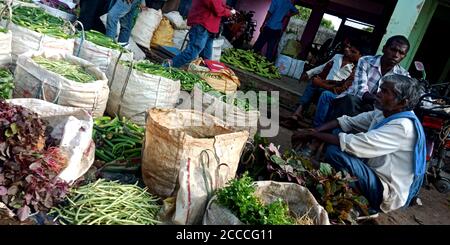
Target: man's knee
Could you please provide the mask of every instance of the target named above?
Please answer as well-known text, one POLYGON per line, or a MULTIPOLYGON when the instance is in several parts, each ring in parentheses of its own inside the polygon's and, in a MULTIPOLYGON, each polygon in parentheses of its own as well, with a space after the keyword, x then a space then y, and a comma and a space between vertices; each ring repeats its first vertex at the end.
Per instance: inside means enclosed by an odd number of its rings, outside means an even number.
POLYGON ((331 164, 335 162, 340 162, 342 158, 341 156, 343 153, 338 145, 328 145, 326 151, 325 155, 325 159, 331 164))

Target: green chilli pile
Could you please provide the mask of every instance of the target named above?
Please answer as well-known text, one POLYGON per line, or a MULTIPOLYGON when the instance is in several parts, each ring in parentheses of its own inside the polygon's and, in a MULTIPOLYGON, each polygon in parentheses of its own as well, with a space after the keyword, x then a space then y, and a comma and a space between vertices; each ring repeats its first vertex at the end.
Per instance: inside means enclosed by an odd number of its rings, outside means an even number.
POLYGON ((35 7, 30 7, 21 6, 13 8, 12 22, 15 24, 40 33, 54 37, 59 38, 68 39, 72 37, 72 36, 63 31, 63 27, 65 23, 63 19, 53 16, 47 13, 42 9, 35 7))
POLYGON ((12 91, 14 87, 13 79, 13 75, 8 69, 4 68, 0 68, 0 99, 11 99, 12 95, 12 91))
POLYGON ((57 220, 62 224, 85 225, 153 225, 160 222, 155 218, 161 207, 158 203, 158 198, 153 196, 147 192, 147 188, 142 188, 136 185, 121 184, 116 181, 109 181, 100 179, 95 182, 82 186, 77 189, 72 189, 66 199, 66 205, 61 205, 51 210, 50 215, 55 215, 57 220))
POLYGON ((238 49, 227 49, 222 53, 221 60, 222 62, 226 63, 246 71, 254 72, 254 73, 266 78, 273 79, 277 79, 281 77, 280 73, 276 67, 264 57, 251 51, 249 51, 238 49))
MULTIPOLYGON (((143 60, 133 64, 133 68, 141 72, 145 73, 159 76, 175 80, 179 80, 181 84, 181 90, 190 92, 194 88, 194 84, 198 84, 201 87, 202 91, 207 92, 213 90, 211 86, 206 83, 199 75, 188 72, 175 68, 166 68, 161 65, 153 63, 147 60, 143 60)), ((126 65, 130 68, 131 62, 126 61, 122 61, 122 64, 126 65)))
POLYGON ((103 161, 105 163, 102 168, 103 171, 114 172, 122 172, 126 171, 130 172, 134 172, 139 169, 141 160, 141 154, 143 146, 145 129, 138 126, 125 118, 120 119, 118 116, 113 119, 106 116, 94 119, 94 124, 93 139, 96 145, 95 155, 97 160, 103 161))
POLYGON ((90 30, 85 32, 86 37, 86 41, 87 40, 97 45, 108 48, 116 50, 123 52, 127 52, 127 50, 122 47, 122 46, 115 42, 110 38, 99 32, 94 30, 90 30))
POLYGON ((68 61, 60 59, 61 60, 49 59, 41 56, 32 57, 35 62, 45 69, 52 72, 56 73, 70 80, 81 83, 88 83, 93 82, 97 80, 95 76, 89 73, 81 66, 77 64, 74 64, 68 61))

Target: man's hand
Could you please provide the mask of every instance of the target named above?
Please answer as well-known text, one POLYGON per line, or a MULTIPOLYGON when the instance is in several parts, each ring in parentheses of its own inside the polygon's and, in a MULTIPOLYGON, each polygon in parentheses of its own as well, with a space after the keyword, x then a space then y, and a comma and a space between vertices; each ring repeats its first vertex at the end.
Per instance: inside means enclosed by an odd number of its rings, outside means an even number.
POLYGON ((374 104, 375 100, 376 100, 376 96, 368 92, 366 92, 362 97, 363 102, 366 104, 372 104, 370 105, 374 104))
POLYGON ((145 3, 141 3, 139 7, 141 11, 145 11, 149 9, 148 8, 145 3))
POLYGON ((300 81, 301 82, 306 82, 309 78, 309 76, 305 73, 301 76, 300 81))
POLYGON ((311 128, 309 129, 300 129, 294 132, 294 133, 291 138, 292 147, 295 149, 296 148, 302 145, 303 145, 312 138, 315 133, 317 133, 317 131, 315 129, 311 128))

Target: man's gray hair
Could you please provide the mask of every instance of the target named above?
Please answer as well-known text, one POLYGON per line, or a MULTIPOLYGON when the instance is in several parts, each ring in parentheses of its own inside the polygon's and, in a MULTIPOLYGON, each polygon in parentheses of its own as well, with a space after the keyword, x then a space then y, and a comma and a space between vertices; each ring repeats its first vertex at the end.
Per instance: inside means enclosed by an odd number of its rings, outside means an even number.
POLYGON ((413 110, 415 106, 419 103, 420 98, 424 91, 422 86, 417 79, 411 78, 406 76, 394 74, 395 75, 390 75, 383 77, 383 82, 391 82, 394 86, 394 90, 396 94, 397 101, 406 100, 407 103, 404 110, 413 110))

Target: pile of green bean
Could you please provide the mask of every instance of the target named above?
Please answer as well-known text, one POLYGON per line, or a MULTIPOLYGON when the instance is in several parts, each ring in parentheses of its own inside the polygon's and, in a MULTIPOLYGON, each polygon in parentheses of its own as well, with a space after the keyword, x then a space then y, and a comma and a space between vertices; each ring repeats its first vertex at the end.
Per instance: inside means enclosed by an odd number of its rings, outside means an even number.
POLYGON ((13 75, 8 69, 4 68, 0 68, 0 99, 11 99, 12 95, 12 91, 14 87, 13 79, 13 75))
POLYGON ((73 36, 64 32, 62 27, 64 26, 64 20, 46 13, 43 9, 32 7, 18 6, 20 7, 14 7, 13 10, 12 22, 15 24, 40 33, 54 37, 59 38, 67 39, 73 36))
POLYGON ((143 147, 144 135, 145 129, 124 118, 121 121, 118 116, 113 119, 106 116, 104 117, 96 118, 94 121, 93 139, 96 145, 95 155, 97 160, 105 161, 105 164, 102 169, 103 171, 114 172, 134 172, 138 170, 141 162, 141 152, 143 147))
POLYGON ((158 198, 153 196, 147 192, 147 188, 141 188, 136 185, 124 185, 117 182, 113 182, 102 179, 100 179, 95 182, 70 191, 66 201, 68 205, 56 207, 51 210, 50 214, 56 215, 55 219, 64 224, 89 225, 153 225, 160 222, 155 217, 159 211, 161 206, 157 204, 158 198))
POLYGON ((0 27, 0 33, 5 33, 5 35, 8 31, 6 28, 2 27, 0 27))
POLYGON ((60 60, 49 59, 41 56, 37 56, 33 57, 34 61, 45 69, 58 74, 70 80, 75 81, 81 83, 89 83, 97 80, 96 77, 89 73, 80 65, 71 63, 68 61, 60 59, 60 60))
POLYGON ((122 47, 122 46, 115 42, 110 38, 99 32, 94 30, 92 30, 85 32, 86 38, 89 41, 97 45, 108 48, 116 50, 123 52, 127 52, 127 50, 122 47))
MULTIPOLYGON (((199 75, 185 71, 175 68, 166 68, 158 64, 155 64, 147 60, 143 60, 133 64, 133 68, 139 71, 144 73, 151 74, 175 80, 179 80, 181 84, 181 90, 191 92, 195 84, 197 84, 201 87, 202 91, 207 92, 213 90, 211 86, 206 83, 199 75)), ((131 63, 132 62, 122 61, 122 65, 123 64, 127 66, 130 67, 131 63)))

